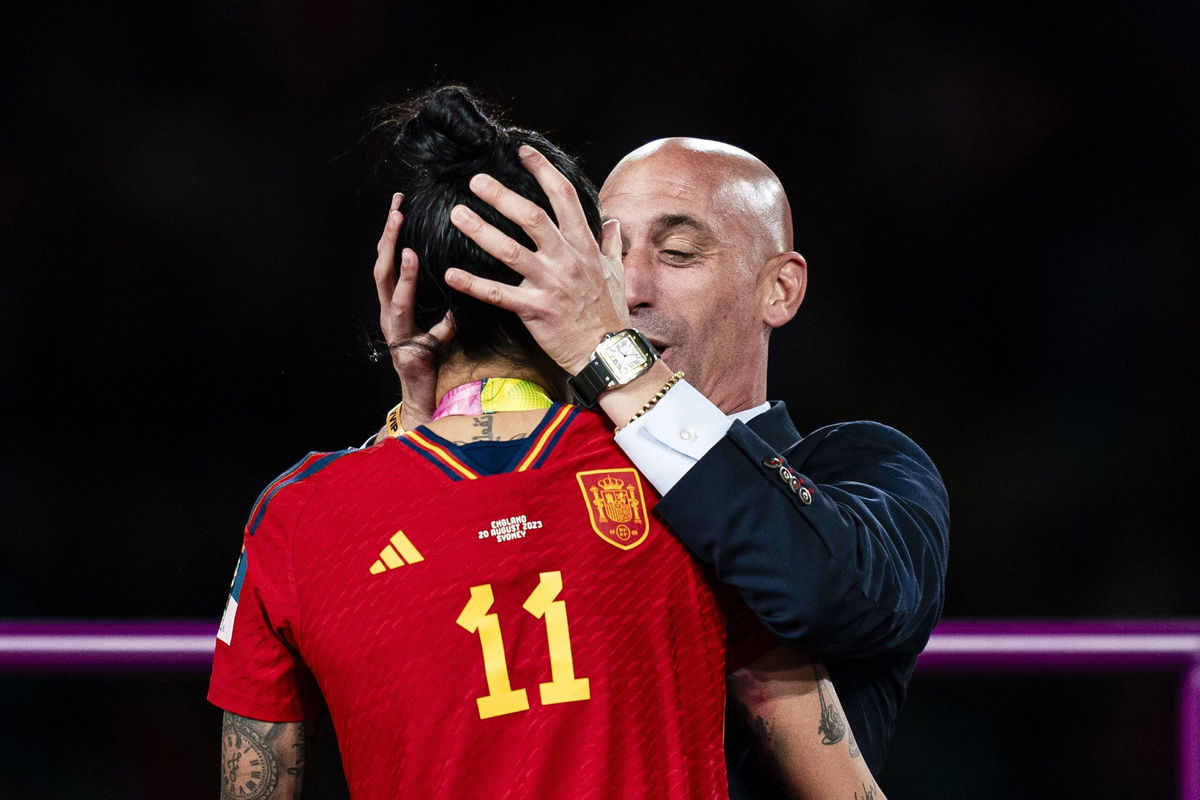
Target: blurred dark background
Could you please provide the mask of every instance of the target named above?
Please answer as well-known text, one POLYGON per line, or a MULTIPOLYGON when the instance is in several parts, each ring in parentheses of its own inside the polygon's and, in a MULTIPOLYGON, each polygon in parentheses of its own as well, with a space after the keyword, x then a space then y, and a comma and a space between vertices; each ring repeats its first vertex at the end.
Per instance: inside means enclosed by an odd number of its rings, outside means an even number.
MULTIPOLYGON (((1189 510, 1198 483, 1196 385, 1200 274, 1200 5, 1181 2, 886 4, 826 0, 807 3, 576 6, 293 2, 7 6, 0 29, 0 395, 5 456, 0 463, 0 618, 219 617, 246 515, 260 488, 306 452, 355 445, 375 429, 399 393, 388 367, 365 358, 378 319, 370 270, 392 187, 375 183, 365 136, 370 108, 444 81, 464 82, 582 157, 597 184, 621 155, 655 137, 683 134, 728 140, 764 158, 788 187, 812 285, 798 319, 773 340, 772 395, 788 401, 802 430, 852 418, 874 418, 903 429, 926 448, 947 478, 954 521, 947 617, 1114 618, 1200 616, 1200 550, 1189 510)), ((1173 681, 1167 676, 1017 678, 918 676, 881 783, 891 797, 1167 797, 1175 791, 1173 681)), ((204 675, 75 677, 0 676, 0 797, 216 797, 219 713, 203 703, 204 675)))

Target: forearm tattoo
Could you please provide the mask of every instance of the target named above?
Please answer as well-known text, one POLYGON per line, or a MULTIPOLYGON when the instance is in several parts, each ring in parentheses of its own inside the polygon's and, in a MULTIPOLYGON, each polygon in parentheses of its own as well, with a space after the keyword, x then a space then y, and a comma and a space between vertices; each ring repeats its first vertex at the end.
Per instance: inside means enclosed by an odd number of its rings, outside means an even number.
POLYGON ((300 789, 300 782, 304 775, 308 745, 312 723, 304 722, 299 725, 295 732, 295 740, 291 746, 291 761, 293 766, 287 767, 286 772, 295 778, 296 784, 294 795, 294 800, 299 800, 301 794, 300 789))
POLYGON ((299 799, 312 723, 276 723, 253 720, 226 712, 223 718, 221 800, 277 800, 281 798, 299 799))
POLYGON ((852 728, 847 728, 849 751, 852 758, 856 758, 860 756, 860 752, 852 728))
POLYGON ((860 796, 856 789, 854 793, 854 800, 875 800, 878 796, 878 786, 873 783, 872 785, 868 786, 864 783, 862 787, 864 793, 860 796))
MULTIPOLYGON (((820 719, 818 731, 822 736, 822 745, 833 745, 845 738, 847 729, 846 725, 837 706, 829 702, 822 685, 823 680, 826 676, 824 668, 815 661, 812 667, 817 686, 820 706, 820 719)), ((856 751, 857 747, 852 747, 852 752, 856 751)))

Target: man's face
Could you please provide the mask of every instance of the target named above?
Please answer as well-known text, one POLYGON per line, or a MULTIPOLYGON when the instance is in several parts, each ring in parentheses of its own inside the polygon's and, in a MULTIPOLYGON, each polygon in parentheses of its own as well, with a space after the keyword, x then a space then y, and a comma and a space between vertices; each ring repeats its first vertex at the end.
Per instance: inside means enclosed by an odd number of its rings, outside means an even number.
POLYGON ((646 335, 673 369, 685 371, 688 381, 727 413, 762 401, 754 392, 765 392, 765 372, 768 329, 762 317, 763 287, 759 287, 759 274, 764 262, 774 254, 755 220, 738 197, 747 187, 710 155, 689 151, 659 152, 619 164, 601 189, 600 200, 605 216, 620 220, 627 301, 633 326, 646 335))

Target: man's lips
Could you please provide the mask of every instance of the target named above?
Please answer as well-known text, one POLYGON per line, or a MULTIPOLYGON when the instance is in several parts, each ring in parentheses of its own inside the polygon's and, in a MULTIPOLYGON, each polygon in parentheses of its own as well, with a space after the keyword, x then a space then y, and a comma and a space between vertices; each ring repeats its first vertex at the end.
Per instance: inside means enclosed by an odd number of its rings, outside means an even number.
POLYGON ((671 345, 655 339, 648 337, 648 340, 663 360, 666 360, 667 354, 669 352, 671 345))

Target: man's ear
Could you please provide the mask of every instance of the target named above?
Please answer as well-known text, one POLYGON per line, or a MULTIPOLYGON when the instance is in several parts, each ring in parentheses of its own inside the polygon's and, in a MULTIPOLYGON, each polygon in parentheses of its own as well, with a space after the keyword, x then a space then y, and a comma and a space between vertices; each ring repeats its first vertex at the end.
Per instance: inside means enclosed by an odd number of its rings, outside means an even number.
POLYGON ((763 322, 771 328, 781 327, 794 317, 805 296, 807 284, 807 265, 805 259, 798 252, 788 251, 776 256, 769 260, 761 273, 762 303, 763 322))

